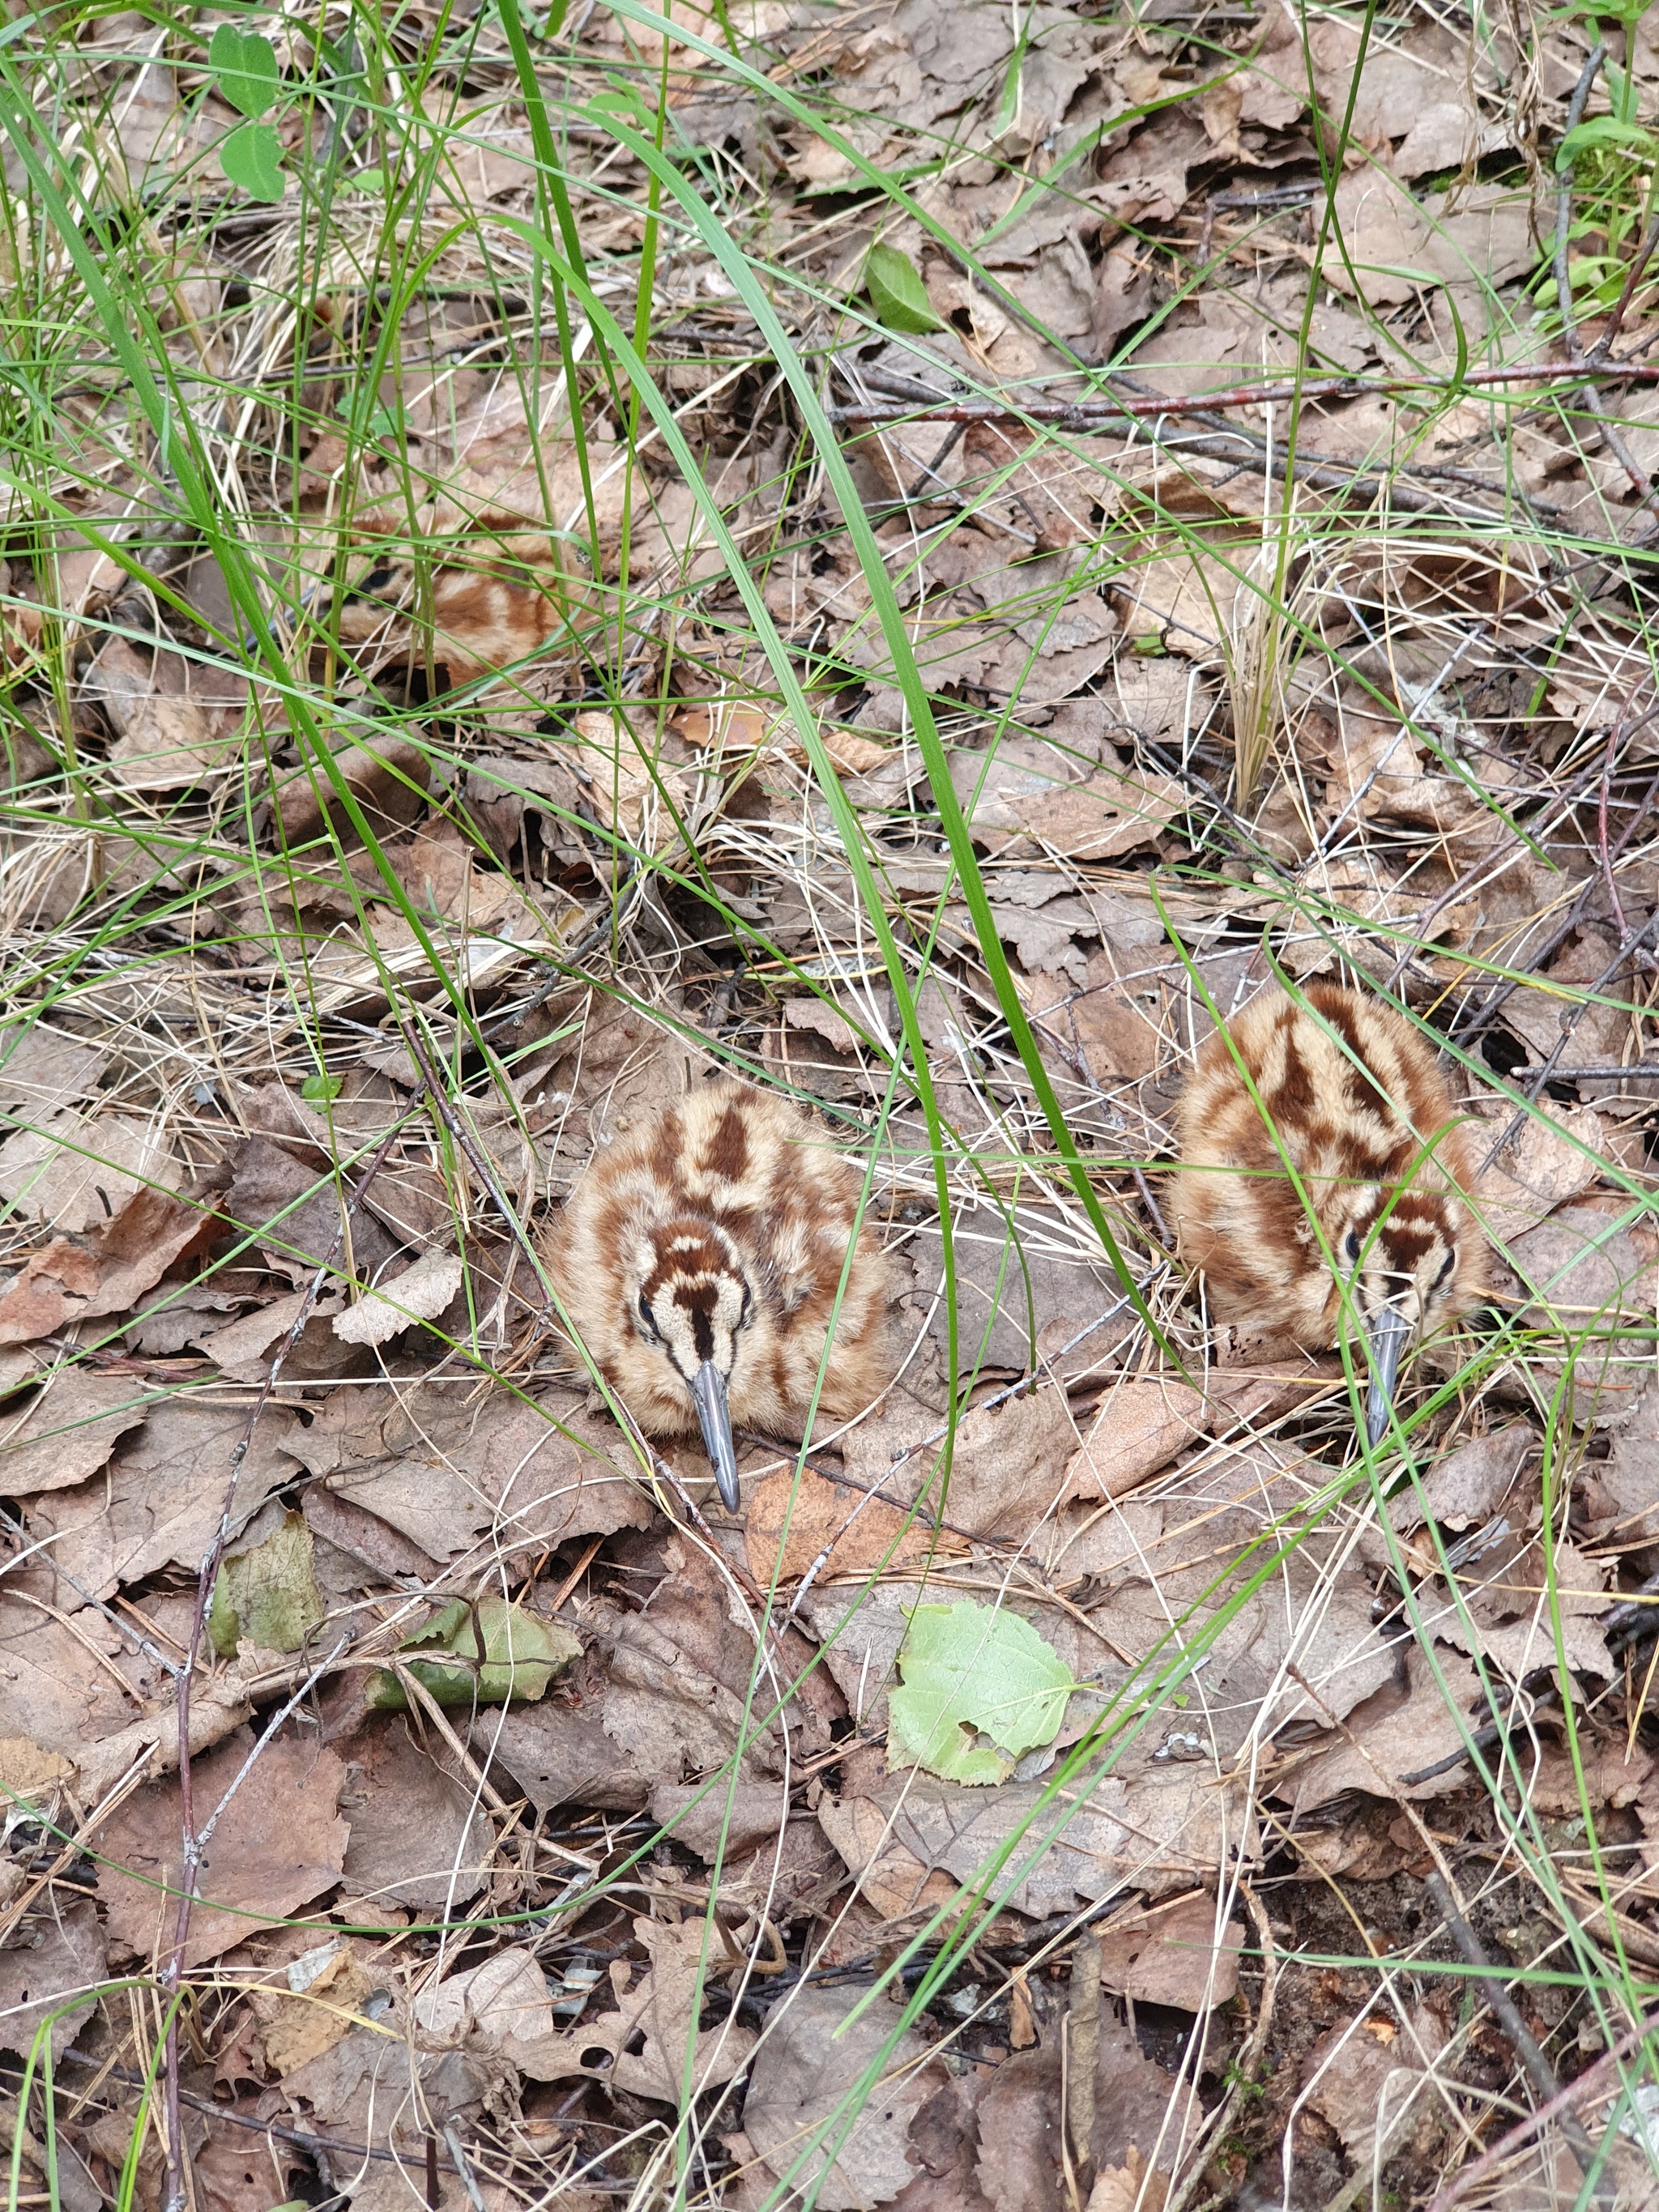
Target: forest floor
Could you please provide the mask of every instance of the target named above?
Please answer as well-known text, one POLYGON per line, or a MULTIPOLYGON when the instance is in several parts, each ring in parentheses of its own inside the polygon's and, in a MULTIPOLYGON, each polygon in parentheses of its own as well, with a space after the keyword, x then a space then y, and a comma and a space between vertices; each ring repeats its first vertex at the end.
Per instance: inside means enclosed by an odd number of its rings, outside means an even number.
POLYGON ((934 0, 415 4, 233 15, 68 3, 0 32, 0 2085, 14 2205, 68 2212, 820 2207, 1021 2212, 1653 2204, 1659 2191, 1659 1735, 1649 1705, 1659 1625, 1658 1052, 1659 11, 934 0), (700 1445, 643 1439, 557 1328, 546 1231, 599 1147, 720 1071, 799 1101, 866 1176, 864 1238, 888 1249, 898 1376, 858 1418, 739 1442, 740 1510, 722 1509, 700 1445), (1260 992, 1320 978, 1384 998, 1422 1033, 1474 1133, 1490 1298, 1408 1361, 1389 1434, 1364 1444, 1352 1362, 1215 1322, 1171 1237, 1172 1106, 1203 1038, 1260 992), (944 1603, 970 1629, 935 1709, 955 1753, 906 1731, 944 1603))

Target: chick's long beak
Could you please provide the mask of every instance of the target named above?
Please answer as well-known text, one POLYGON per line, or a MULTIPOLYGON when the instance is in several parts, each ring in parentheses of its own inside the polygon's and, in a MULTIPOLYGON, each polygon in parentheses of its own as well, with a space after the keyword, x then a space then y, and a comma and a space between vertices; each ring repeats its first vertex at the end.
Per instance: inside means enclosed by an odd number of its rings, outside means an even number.
POLYGON ((1397 1307, 1385 1304, 1374 1316, 1369 1327, 1370 1383, 1366 1410, 1366 1427, 1369 1444, 1375 1448, 1387 1430, 1401 1357, 1411 1333, 1409 1322, 1397 1307))
POLYGON ((740 1494, 725 1378, 713 1361, 703 1361, 690 1387, 697 1412, 704 1447, 713 1465, 721 1500, 728 1511, 739 1510, 740 1494))

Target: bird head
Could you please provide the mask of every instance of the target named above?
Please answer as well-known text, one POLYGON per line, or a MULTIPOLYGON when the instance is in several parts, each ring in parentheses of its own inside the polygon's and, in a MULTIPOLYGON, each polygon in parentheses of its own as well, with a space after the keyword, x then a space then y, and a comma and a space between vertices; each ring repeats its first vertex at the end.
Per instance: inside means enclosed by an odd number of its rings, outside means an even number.
POLYGON ((1353 1188, 1333 1241, 1334 1254, 1365 1334, 1370 1365, 1366 1430, 1371 1445, 1378 1443, 1388 1425, 1401 1360, 1407 1346, 1467 1309, 1479 1286, 1480 1241, 1466 1206, 1450 1191, 1388 1191, 1375 1184, 1353 1188))
POLYGON ((723 1502, 730 1510, 738 1509, 739 1494, 727 1391, 744 1334, 755 1316, 755 1297, 735 1244, 719 1225, 707 1218, 688 1215, 641 1230, 635 1241, 626 1284, 633 1327, 641 1342, 672 1368, 691 1396, 723 1502))

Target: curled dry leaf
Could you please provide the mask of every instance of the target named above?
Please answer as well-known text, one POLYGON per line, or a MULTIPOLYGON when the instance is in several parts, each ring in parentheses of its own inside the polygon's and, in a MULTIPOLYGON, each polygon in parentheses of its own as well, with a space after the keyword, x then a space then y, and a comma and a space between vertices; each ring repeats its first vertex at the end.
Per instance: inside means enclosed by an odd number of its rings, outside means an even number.
POLYGON ((59 1237, 27 1259, 0 1300, 0 1345, 15 1344, 50 1334, 81 1321, 125 1310, 155 1285, 172 1265, 212 1233, 212 1218, 202 1209, 161 1190, 146 1188, 136 1194, 106 1226, 82 1237, 59 1237))

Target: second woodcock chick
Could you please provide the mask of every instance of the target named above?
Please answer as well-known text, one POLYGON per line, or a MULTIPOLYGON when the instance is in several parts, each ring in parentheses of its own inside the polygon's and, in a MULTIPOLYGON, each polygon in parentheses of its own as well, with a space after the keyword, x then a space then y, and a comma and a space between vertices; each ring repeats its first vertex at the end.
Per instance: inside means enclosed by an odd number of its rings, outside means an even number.
POLYGON ((818 1407, 832 1418, 862 1411, 890 1377, 888 1263, 872 1236, 858 1234, 861 1176, 803 1112, 778 1098, 721 1077, 653 1113, 598 1152, 559 1215, 546 1253, 550 1275, 569 1324, 645 1434, 701 1434, 728 1510, 739 1504, 732 1422, 787 1436, 801 1432, 823 1373, 818 1407))
POLYGON ((1203 1045, 1176 1109, 1180 1164, 1172 1193, 1182 1258, 1202 1270, 1213 1313, 1279 1333, 1312 1348, 1340 1342, 1345 1303, 1369 1350, 1367 1431, 1373 1445, 1386 1430, 1401 1354, 1412 1341, 1470 1310, 1486 1290, 1488 1249, 1466 1198, 1479 1164, 1429 1043, 1387 1004, 1333 984, 1307 986, 1302 1006, 1281 991, 1261 995, 1203 1045))

